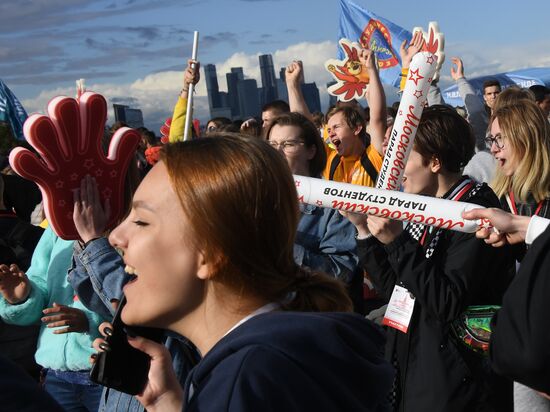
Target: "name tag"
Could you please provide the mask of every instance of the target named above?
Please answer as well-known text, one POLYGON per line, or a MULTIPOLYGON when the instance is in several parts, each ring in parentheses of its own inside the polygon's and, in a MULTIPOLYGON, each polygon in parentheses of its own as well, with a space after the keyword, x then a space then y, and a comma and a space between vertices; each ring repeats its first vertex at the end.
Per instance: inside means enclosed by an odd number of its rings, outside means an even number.
POLYGON ((413 313, 415 299, 407 289, 401 286, 396 285, 392 294, 383 319, 383 324, 398 330, 404 333, 407 333, 409 324, 413 313))

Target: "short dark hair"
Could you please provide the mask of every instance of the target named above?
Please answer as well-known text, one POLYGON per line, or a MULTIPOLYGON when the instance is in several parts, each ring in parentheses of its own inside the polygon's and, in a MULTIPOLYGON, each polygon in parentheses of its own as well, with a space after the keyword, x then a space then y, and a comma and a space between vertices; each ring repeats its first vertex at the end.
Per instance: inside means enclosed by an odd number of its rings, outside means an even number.
POLYGON ((366 121, 364 117, 359 110, 359 109, 353 106, 337 106, 330 109, 327 113, 326 118, 327 124, 331 117, 338 113, 342 113, 345 120, 348 126, 352 129, 354 129, 359 126, 363 126, 359 136, 362 140, 363 139, 366 144, 368 144, 370 140, 370 136, 366 133, 366 121))
POLYGON ((414 148, 423 158, 426 163, 434 157, 438 158, 443 168, 447 171, 453 173, 459 173, 472 157, 475 150, 475 138, 471 127, 469 123, 457 113, 455 109, 446 105, 434 105, 427 108, 423 111, 414 142, 414 148))
POLYGON ((205 124, 211 123, 211 122, 215 124, 217 128, 224 126, 230 125, 232 122, 229 118, 223 117, 215 117, 211 119, 205 124))
POLYGON ((309 172, 311 177, 316 177, 320 176, 325 167, 327 159, 325 148, 319 131, 315 125, 307 118, 301 114, 296 112, 281 114, 272 122, 266 135, 268 140, 272 129, 275 125, 284 126, 297 126, 300 130, 300 135, 299 137, 303 139, 306 147, 315 146, 316 150, 315 156, 309 161, 309 172))
POLYGON ((534 85, 528 88, 534 93, 535 97, 535 101, 538 103, 542 102, 549 93, 550 95, 550 89, 542 85, 534 85))
POLYGON ((496 86, 500 89, 501 91, 502 87, 500 83, 497 79, 492 78, 492 79, 485 80, 483 83, 483 93, 485 93, 486 88, 496 86))
POLYGON ((290 108, 287 102, 286 102, 282 100, 275 100, 266 104, 262 107, 262 113, 266 111, 275 111, 281 113, 286 113, 290 112, 290 108))

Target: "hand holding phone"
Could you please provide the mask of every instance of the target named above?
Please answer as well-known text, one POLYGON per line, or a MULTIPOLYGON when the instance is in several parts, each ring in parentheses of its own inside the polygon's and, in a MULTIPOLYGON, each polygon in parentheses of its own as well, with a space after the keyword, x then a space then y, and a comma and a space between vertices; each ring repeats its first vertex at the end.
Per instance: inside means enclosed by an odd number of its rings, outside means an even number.
POLYGON ((93 382, 133 395, 140 394, 146 386, 150 364, 150 359, 148 355, 134 348, 128 343, 127 336, 141 336, 159 343, 164 341, 164 330, 154 328, 127 326, 121 321, 121 314, 127 299, 123 297, 118 307, 112 322, 112 334, 105 339, 109 350, 97 353, 98 355, 90 373, 90 378, 93 382))

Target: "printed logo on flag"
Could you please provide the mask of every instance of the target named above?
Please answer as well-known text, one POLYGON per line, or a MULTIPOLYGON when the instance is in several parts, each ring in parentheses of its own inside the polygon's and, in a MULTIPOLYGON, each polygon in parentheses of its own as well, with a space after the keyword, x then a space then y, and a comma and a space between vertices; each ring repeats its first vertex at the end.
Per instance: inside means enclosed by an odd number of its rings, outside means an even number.
POLYGON ((379 68, 386 69, 398 65, 399 61, 392 49, 392 41, 391 34, 385 25, 381 21, 374 19, 370 19, 363 32, 359 40, 362 47, 371 49, 376 55, 379 68))

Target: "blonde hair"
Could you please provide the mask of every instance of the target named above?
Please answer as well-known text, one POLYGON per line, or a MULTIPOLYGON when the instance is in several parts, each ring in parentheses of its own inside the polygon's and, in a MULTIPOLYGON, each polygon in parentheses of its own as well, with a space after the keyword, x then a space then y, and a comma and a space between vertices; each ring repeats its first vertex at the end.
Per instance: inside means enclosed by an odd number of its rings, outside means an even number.
POLYGON ((499 93, 494 102, 493 111, 500 109, 502 107, 516 104, 520 104, 524 101, 530 101, 535 102, 535 97, 534 93, 530 90, 521 88, 516 85, 512 85, 499 93))
POLYGON ((518 166, 512 176, 506 176, 498 168, 491 187, 500 198, 511 190, 517 199, 523 202, 527 200, 529 192, 538 203, 548 197, 550 190, 550 127, 548 122, 544 117, 541 110, 533 101, 522 99, 520 102, 506 106, 502 106, 493 112, 490 122, 491 125, 497 118, 505 144, 510 146, 513 159, 518 159, 518 166))

